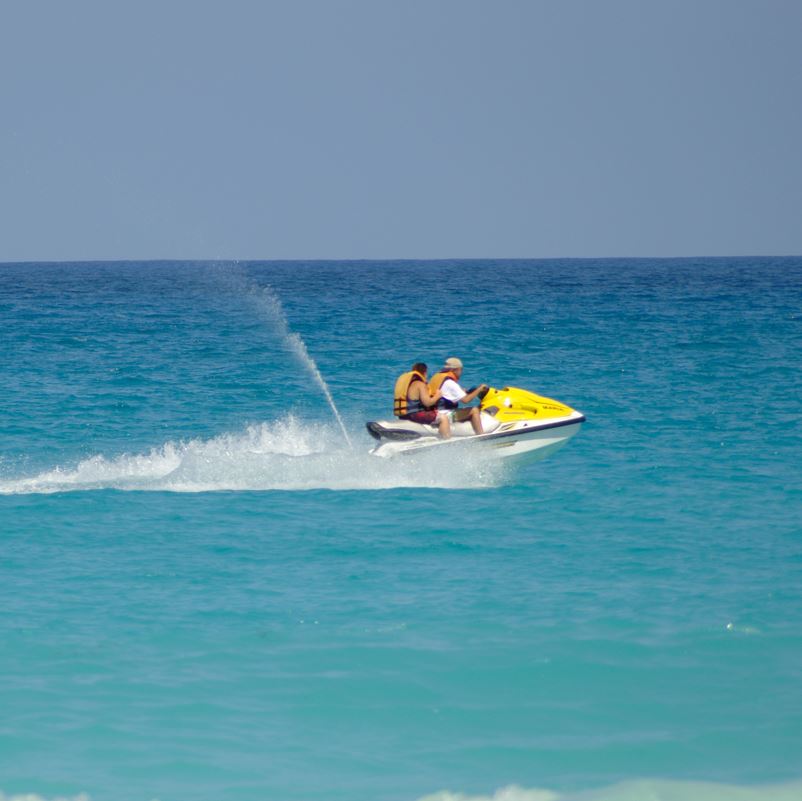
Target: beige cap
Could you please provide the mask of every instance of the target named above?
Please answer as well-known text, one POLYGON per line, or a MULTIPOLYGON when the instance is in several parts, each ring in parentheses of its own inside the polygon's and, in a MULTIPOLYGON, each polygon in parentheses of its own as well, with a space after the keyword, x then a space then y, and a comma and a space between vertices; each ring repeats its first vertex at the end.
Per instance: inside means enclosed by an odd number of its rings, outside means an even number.
POLYGON ((454 357, 451 357, 445 360, 444 367, 451 369, 462 369, 463 365, 462 361, 458 358, 454 357))

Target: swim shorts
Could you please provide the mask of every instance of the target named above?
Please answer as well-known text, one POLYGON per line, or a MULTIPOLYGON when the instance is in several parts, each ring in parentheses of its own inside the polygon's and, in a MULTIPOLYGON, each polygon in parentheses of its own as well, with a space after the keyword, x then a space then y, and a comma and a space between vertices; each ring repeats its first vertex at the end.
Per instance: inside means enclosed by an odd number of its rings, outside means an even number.
POLYGON ((429 424, 434 423, 437 418, 437 410, 425 410, 406 415, 403 419, 418 423, 429 424))

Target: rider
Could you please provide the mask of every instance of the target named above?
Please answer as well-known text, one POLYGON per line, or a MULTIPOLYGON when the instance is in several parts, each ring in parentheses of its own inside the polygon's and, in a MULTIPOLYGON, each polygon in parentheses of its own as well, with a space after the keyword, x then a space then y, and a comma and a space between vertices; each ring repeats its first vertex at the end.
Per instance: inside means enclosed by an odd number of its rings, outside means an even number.
POLYGON ((426 424, 433 424, 437 423, 441 436, 446 437, 450 434, 448 419, 439 415, 436 406, 441 397, 440 391, 430 392, 427 383, 427 366, 424 362, 414 363, 411 371, 403 374, 396 380, 394 396, 394 414, 401 419, 426 424))
POLYGON ((438 394, 442 397, 437 401, 438 419, 442 436, 446 437, 450 436, 450 421, 459 422, 470 420, 473 430, 477 435, 483 433, 479 407, 458 408, 459 403, 467 404, 474 400, 487 386, 482 384, 467 393, 458 383, 463 370, 463 365, 461 359, 455 357, 451 357, 446 360, 442 369, 434 375, 429 383, 429 391, 432 395, 438 394))

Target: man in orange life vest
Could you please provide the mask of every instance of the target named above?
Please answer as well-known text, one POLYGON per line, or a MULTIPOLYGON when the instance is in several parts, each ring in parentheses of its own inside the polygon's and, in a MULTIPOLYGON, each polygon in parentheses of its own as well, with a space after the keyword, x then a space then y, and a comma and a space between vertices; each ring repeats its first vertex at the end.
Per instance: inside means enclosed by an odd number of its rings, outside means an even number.
POLYGON ((459 422, 470 420, 473 429, 476 434, 483 433, 479 407, 458 408, 460 402, 466 404, 474 400, 487 386, 482 384, 467 393, 458 383, 463 370, 463 364, 459 358, 451 357, 446 360, 442 369, 434 375, 429 383, 429 394, 441 396, 437 399, 438 418, 441 434, 447 438, 450 434, 450 421, 459 422), (443 420, 447 421, 445 426, 446 432, 443 432, 443 420))
POLYGON ((448 419, 439 415, 436 406, 441 397, 441 392, 430 393, 427 383, 427 365, 423 363, 414 363, 411 371, 403 374, 396 381, 394 396, 394 414, 401 419, 427 424, 433 424, 437 422, 441 436, 446 437, 450 435, 450 429, 448 419))

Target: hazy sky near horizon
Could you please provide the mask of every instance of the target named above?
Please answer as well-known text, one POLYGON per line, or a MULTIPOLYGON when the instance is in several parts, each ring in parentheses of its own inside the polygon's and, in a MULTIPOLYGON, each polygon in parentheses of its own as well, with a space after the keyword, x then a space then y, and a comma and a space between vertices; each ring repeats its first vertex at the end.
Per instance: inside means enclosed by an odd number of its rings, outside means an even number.
POLYGON ((0 261, 108 259, 292 259, 642 256, 802 254, 802 3, 797 0, 576 0, 346 0, 135 2, 29 0, 0 6, 0 261))

